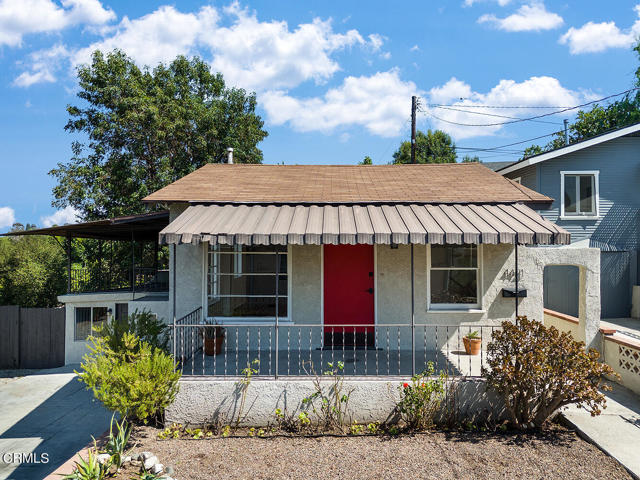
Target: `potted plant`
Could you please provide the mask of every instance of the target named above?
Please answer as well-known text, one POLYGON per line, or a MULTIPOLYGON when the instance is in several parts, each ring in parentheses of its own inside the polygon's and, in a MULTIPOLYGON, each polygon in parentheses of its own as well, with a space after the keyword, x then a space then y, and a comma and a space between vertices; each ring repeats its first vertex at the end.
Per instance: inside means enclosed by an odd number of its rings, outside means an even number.
POLYGON ((467 355, 478 355, 481 350, 481 345, 482 341, 477 331, 472 331, 463 337, 464 348, 467 355))
POLYGON ((210 356, 217 355, 222 352, 222 346, 224 341, 225 335, 225 329, 219 325, 215 324, 215 325, 206 326, 203 333, 204 337, 204 347, 205 355, 210 356))

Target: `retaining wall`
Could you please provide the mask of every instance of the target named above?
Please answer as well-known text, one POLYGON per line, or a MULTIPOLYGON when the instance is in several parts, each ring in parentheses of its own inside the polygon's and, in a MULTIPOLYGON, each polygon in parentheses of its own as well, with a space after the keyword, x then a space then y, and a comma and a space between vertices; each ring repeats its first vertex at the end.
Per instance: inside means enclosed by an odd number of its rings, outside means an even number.
MULTIPOLYGON (((237 418, 241 400, 241 386, 234 380, 197 379, 181 381, 179 393, 175 402, 165 411, 165 422, 198 425, 206 423, 230 423, 237 418)), ((280 380, 254 379, 247 389, 242 425, 265 426, 274 423, 276 407, 294 416, 303 409, 302 400, 315 392, 312 379, 290 379, 280 380)), ((393 417, 395 407, 400 397, 399 387, 403 379, 344 379, 342 393, 349 393, 349 399, 347 417, 349 422, 367 423, 372 422, 383 422, 393 417)), ((447 401, 442 404, 438 415, 439 421, 454 418, 459 421, 499 421, 505 419, 504 405, 497 396, 485 390, 485 382, 481 379, 450 379, 447 385, 448 392, 447 401)), ((321 380, 322 389, 326 391, 331 387, 331 380, 321 380)))

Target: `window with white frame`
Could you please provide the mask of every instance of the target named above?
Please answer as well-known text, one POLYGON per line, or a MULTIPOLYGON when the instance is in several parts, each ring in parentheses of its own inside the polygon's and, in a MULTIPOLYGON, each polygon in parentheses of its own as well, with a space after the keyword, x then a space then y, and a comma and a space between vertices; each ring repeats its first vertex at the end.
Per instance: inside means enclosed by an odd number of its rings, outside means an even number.
POLYGON ((561 217, 598 217, 598 171, 567 172, 562 171, 561 174, 561 217))
POLYGON ((107 321, 108 309, 107 307, 75 307, 75 317, 74 340, 79 341, 86 340, 96 327, 101 326, 107 321))
POLYGON ((256 318, 268 318, 288 316, 288 287, 287 250, 285 246, 243 246, 239 248, 222 245, 209 246, 208 255, 207 282, 207 317, 256 318))
POLYGON ((479 270, 478 247, 474 245, 430 245, 429 285, 429 300, 430 308, 436 309, 479 308, 479 270))

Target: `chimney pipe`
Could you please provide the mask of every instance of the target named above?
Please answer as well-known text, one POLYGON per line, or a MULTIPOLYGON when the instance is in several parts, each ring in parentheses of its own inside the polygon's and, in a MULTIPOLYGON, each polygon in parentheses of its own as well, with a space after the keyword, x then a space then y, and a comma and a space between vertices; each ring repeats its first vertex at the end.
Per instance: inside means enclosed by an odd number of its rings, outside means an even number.
POLYGON ((229 164, 233 164, 233 148, 229 147, 228 149, 227 147, 227 163, 229 164))

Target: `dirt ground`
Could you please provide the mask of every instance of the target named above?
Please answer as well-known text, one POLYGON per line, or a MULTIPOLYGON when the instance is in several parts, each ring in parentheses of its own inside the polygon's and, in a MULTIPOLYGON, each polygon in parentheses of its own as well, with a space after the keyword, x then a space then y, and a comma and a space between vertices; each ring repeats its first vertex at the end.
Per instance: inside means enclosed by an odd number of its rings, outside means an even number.
POLYGON ((239 479, 431 479, 631 479, 630 475, 614 460, 589 443, 582 440, 576 434, 561 427, 554 427, 551 431, 537 434, 460 432, 436 432, 411 436, 377 437, 372 436, 304 438, 299 437, 186 439, 157 440, 158 429, 146 428, 139 430, 135 437, 139 443, 135 451, 152 451, 163 464, 174 466, 174 478, 195 480, 216 478, 239 479))

